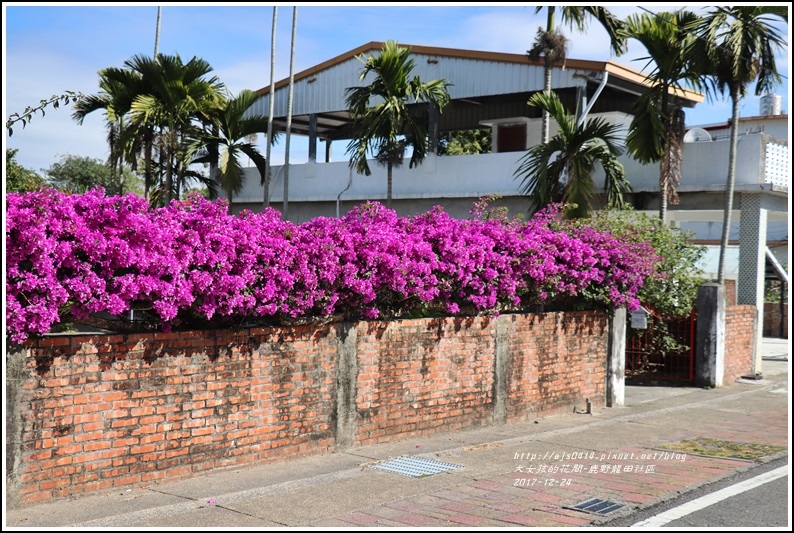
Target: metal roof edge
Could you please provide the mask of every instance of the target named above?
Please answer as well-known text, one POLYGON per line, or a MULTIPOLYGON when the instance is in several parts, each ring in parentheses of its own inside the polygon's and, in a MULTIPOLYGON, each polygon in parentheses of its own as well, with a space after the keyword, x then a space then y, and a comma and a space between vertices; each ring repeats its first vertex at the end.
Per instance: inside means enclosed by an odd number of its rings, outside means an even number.
MULTIPOLYGON (((400 46, 410 48, 412 52, 417 54, 456 58, 542 66, 542 59, 532 60, 525 54, 519 54, 417 45, 397 42, 400 46)), ((563 61, 555 63, 555 67, 584 70, 608 72, 609 74, 633 83, 648 85, 649 76, 629 67, 611 60, 605 61, 586 60, 567 58, 563 61)), ((292 76, 295 82, 369 52, 382 50, 384 42, 378 41, 372 41, 297 73, 292 76)), ((699 103, 704 101, 704 95, 688 89, 679 88, 681 97, 692 102, 699 103)), ((275 83, 276 90, 288 85, 289 77, 275 83)), ((259 94, 269 94, 269 85, 255 91, 259 94)))

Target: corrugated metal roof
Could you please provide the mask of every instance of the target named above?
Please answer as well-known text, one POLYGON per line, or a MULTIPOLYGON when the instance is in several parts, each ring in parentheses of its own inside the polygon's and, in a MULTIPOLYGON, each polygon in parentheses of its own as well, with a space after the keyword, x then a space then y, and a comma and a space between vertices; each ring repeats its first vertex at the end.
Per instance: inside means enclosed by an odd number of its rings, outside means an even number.
MULTIPOLYGON (((543 89, 544 67, 540 61, 530 59, 525 55, 408 45, 403 45, 410 47, 415 64, 414 74, 425 80, 444 79, 452 84, 449 88, 450 96, 454 99, 491 95, 538 91, 543 89)), ((380 53, 383 43, 372 42, 294 75, 293 115, 342 111, 348 109, 344 102, 345 88, 367 84, 358 78, 363 64, 356 57, 380 53)), ((552 86, 556 89, 584 86, 586 79, 599 79, 606 70, 612 79, 640 87, 646 83, 644 74, 610 61, 603 62, 566 59, 565 64, 556 66, 552 75, 552 86)), ((274 117, 281 117, 287 114, 287 79, 276 83, 274 117)), ((266 95, 256 106, 256 111, 266 115, 269 108, 269 85, 257 91, 266 95)), ((688 91, 685 96, 693 102, 702 101, 702 95, 688 91)))

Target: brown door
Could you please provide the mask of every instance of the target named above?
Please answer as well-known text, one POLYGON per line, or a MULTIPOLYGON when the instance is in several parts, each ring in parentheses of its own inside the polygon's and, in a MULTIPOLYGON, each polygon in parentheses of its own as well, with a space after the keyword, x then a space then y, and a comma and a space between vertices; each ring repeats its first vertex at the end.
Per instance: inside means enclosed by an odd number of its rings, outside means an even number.
POLYGON ((524 151, 526 148, 526 124, 518 124, 514 125, 503 125, 498 127, 497 134, 497 148, 498 152, 507 152, 524 151))

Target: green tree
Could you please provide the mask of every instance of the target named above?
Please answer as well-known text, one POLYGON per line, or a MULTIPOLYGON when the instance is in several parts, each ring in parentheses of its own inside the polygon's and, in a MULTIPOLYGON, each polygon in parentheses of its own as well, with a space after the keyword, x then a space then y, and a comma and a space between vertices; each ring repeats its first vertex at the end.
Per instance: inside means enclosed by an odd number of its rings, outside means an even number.
POLYGON ((701 75, 685 54, 686 44, 692 37, 687 29, 697 17, 692 12, 681 11, 652 14, 629 15, 621 33, 628 38, 635 39, 645 46, 648 56, 639 59, 648 61, 645 67, 652 66, 653 70, 649 75, 651 85, 634 103, 627 141, 628 150, 637 161, 644 164, 660 162, 660 204, 659 217, 666 222, 668 203, 675 204, 679 203, 677 191, 681 176, 683 141, 685 130, 685 115, 683 109, 681 85, 696 88, 701 86, 701 75))
POLYGON ((391 206, 392 192, 392 172, 394 166, 402 164, 405 149, 411 147, 412 151, 409 167, 412 168, 422 162, 427 153, 427 117, 414 115, 409 107, 410 103, 427 103, 441 113, 449 103, 448 84, 445 80, 433 80, 425 83, 417 76, 410 77, 416 63, 410 57, 410 48, 399 46, 395 41, 386 41, 379 56, 358 57, 364 66, 359 77, 363 81, 372 73, 374 77, 369 85, 346 88, 346 103, 354 121, 355 137, 346 148, 351 155, 350 165, 360 174, 371 175, 367 159, 368 153, 374 153, 378 163, 387 166, 387 206, 391 206))
POLYGON ((34 171, 21 166, 16 160, 16 155, 19 149, 12 149, 6 148, 6 165, 5 174, 6 192, 24 192, 33 191, 45 186, 45 181, 43 177, 34 171))
POLYGON ((638 295, 642 303, 650 306, 659 313, 671 315, 681 315, 689 313, 695 305, 699 286, 704 282, 702 270, 697 266, 706 251, 705 246, 695 244, 692 240, 694 236, 691 232, 670 226, 657 217, 650 217, 642 213, 636 213, 629 207, 623 211, 598 210, 590 219, 571 221, 577 227, 587 226, 610 233, 621 240, 633 242, 649 242, 662 260, 657 266, 654 275, 646 280, 638 295))
POLYGON ((463 130, 446 133, 439 136, 438 145, 438 155, 460 155, 490 153, 492 149, 492 133, 490 128, 483 128, 485 129, 463 130))
POLYGON ((577 119, 566 110, 556 94, 537 92, 529 100, 528 105, 539 107, 550 114, 559 127, 558 133, 546 143, 537 145, 529 149, 523 157, 514 176, 521 179, 521 191, 529 198, 529 216, 551 203, 576 203, 576 207, 566 212, 567 216, 575 218, 588 217, 592 209, 591 203, 597 192, 591 175, 599 163, 605 172, 605 188, 607 195, 607 205, 616 208, 624 208, 623 194, 631 190, 629 182, 625 178, 623 167, 616 158, 622 153, 619 125, 611 125, 600 118, 592 118, 583 123, 577 124, 577 119))
POLYGON ((248 141, 258 133, 267 133, 268 119, 263 115, 250 115, 246 112, 260 99, 265 96, 250 90, 243 90, 237 96, 226 101, 224 107, 216 109, 211 117, 213 121, 208 131, 199 137, 194 146, 195 152, 204 154, 192 161, 196 163, 214 163, 220 156, 220 163, 217 167, 217 176, 210 176, 218 181, 222 190, 226 192, 229 202, 230 212, 234 195, 241 192, 245 184, 245 175, 241 159, 243 155, 249 157, 259 171, 262 182, 264 182, 267 170, 266 159, 252 142, 248 141))
MULTIPOLYGON (((568 39, 555 27, 556 6, 535 7, 535 14, 539 13, 545 8, 547 12, 547 23, 546 28, 539 27, 533 46, 526 54, 531 58, 537 58, 542 57, 544 61, 544 93, 549 94, 551 90, 552 73, 554 64, 566 60, 568 39)), ((609 12, 606 8, 598 6, 559 6, 562 21, 567 24, 571 30, 576 29, 580 32, 586 32, 588 18, 594 18, 604 27, 610 39, 611 48, 617 55, 621 55, 625 50, 625 38, 620 35, 621 21, 609 12)), ((549 114, 544 111, 542 117, 542 142, 546 143, 549 139, 549 114)))
MULTIPOLYGON (((75 193, 84 193, 95 187, 103 187, 107 195, 119 195, 123 192, 120 188, 119 180, 115 179, 110 168, 100 160, 82 156, 66 155, 61 157, 60 161, 52 165, 46 171, 48 184, 60 191, 75 193)), ((125 169, 126 177, 130 185, 129 192, 141 193, 141 180, 128 169, 125 169)))
POLYGON ((688 46, 688 53, 705 71, 710 73, 718 92, 729 94, 732 104, 728 172, 726 184, 724 212, 717 283, 724 283, 725 259, 729 236, 735 186, 736 158, 738 139, 740 101, 746 95, 749 84, 756 81, 755 94, 760 95, 770 91, 782 80, 777 70, 775 52, 787 48, 787 40, 773 24, 777 21, 788 23, 788 6, 719 6, 713 8, 707 16, 693 22, 690 28, 698 38, 688 46))

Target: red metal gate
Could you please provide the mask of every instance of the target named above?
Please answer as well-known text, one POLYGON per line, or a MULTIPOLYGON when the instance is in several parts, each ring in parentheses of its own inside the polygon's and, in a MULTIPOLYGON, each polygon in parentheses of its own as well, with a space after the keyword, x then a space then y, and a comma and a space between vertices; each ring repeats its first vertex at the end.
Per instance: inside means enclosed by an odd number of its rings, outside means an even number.
POLYGON ((632 328, 630 317, 627 323, 626 361, 625 375, 627 379, 640 380, 658 380, 686 382, 694 382, 695 340, 696 313, 694 309, 687 315, 673 316, 661 314, 650 309, 647 318, 647 327, 643 329, 632 328))

